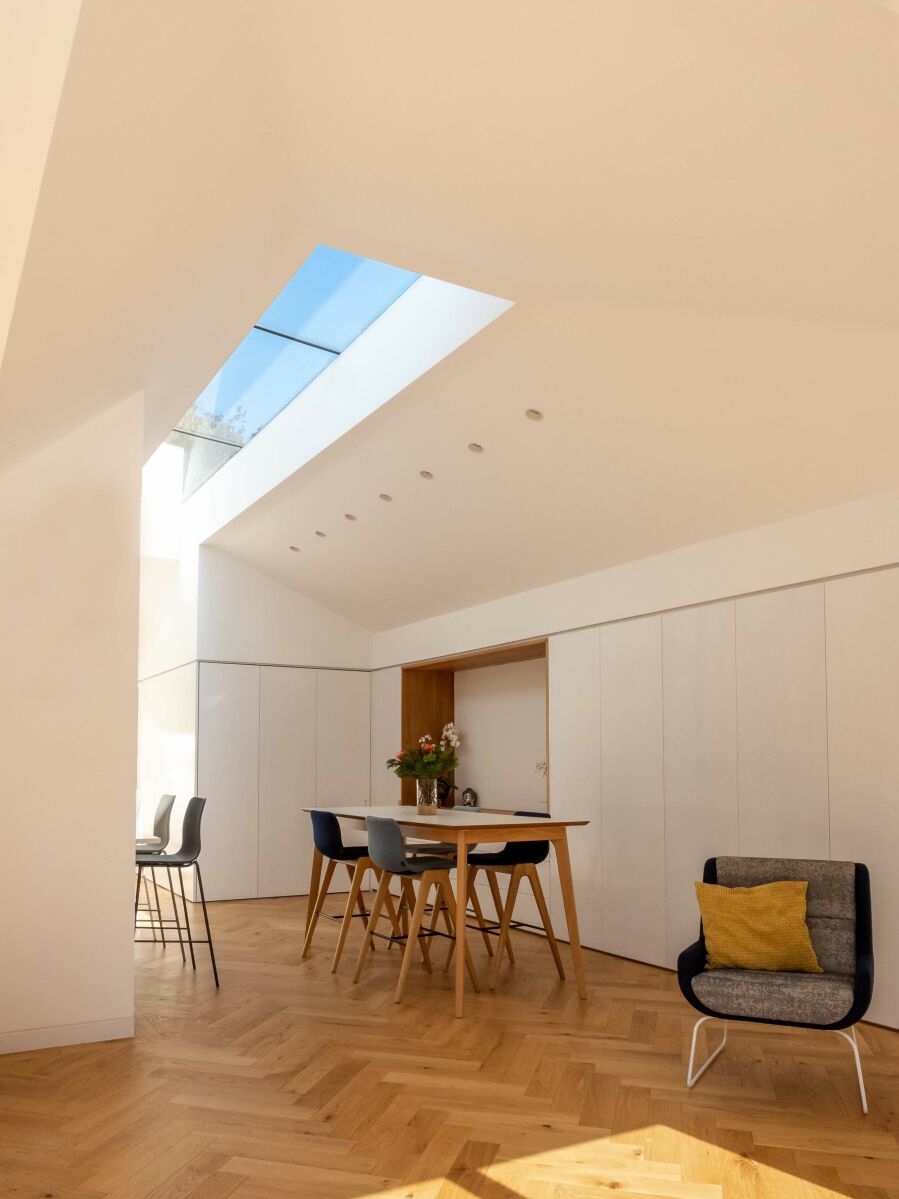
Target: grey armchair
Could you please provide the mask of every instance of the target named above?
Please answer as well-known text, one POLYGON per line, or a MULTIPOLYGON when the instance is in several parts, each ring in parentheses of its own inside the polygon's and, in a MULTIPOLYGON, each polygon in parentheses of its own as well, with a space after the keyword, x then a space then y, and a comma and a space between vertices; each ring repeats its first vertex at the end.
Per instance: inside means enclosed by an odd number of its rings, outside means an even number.
POLYGON ((824 973, 818 974, 706 968, 706 948, 701 925, 699 939, 678 956, 678 980, 683 996, 702 1015, 694 1026, 687 1076, 687 1086, 692 1087, 727 1045, 727 1021, 736 1020, 832 1031, 849 1041, 854 1056, 863 1112, 869 1112, 854 1024, 864 1017, 872 998, 874 974, 869 873, 865 865, 848 862, 739 857, 720 857, 707 860, 702 881, 727 886, 754 886, 781 880, 807 881, 807 921, 813 946, 824 973), (723 1021, 723 1040, 699 1069, 694 1071, 698 1029, 711 1018, 723 1021))

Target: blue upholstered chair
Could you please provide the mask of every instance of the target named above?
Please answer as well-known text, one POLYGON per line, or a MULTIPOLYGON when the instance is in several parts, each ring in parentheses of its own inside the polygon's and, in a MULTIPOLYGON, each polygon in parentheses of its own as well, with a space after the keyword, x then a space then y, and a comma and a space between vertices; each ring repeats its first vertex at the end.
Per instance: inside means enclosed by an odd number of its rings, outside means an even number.
POLYGON ((854 1025, 864 1017, 872 998, 874 973, 870 888, 867 866, 850 862, 741 857, 716 857, 705 862, 703 881, 730 887, 750 887, 781 880, 807 881, 807 922, 811 940, 823 973, 780 972, 706 968, 706 947, 701 924, 699 939, 678 956, 678 981, 684 997, 701 1014, 694 1027, 687 1076, 687 1086, 692 1087, 727 1045, 727 1023, 732 1020, 837 1032, 850 1043, 854 1057, 863 1111, 869 1111, 854 1025), (723 1021, 723 1040, 697 1071, 694 1067, 699 1028, 711 1018, 723 1021))
MULTIPOLYGON (((386 936, 387 941, 405 941, 405 948, 394 999, 398 1004, 401 1000, 413 955, 417 945, 426 969, 431 972, 428 942, 433 936, 454 935, 453 911, 454 899, 447 876, 455 864, 454 858, 408 851, 400 827, 395 820, 370 816, 366 818, 369 842, 368 847, 371 860, 381 875, 357 962, 354 983, 359 981, 367 958, 366 950, 376 937, 386 936), (394 919, 392 933, 388 935, 378 933, 377 922, 390 897, 389 887, 393 880, 397 880, 405 902, 413 910, 407 929, 399 930, 394 919), (433 922, 430 928, 422 928, 426 905, 432 888, 436 888, 434 913, 443 912, 447 933, 438 933, 433 922)), ((475 990, 479 989, 478 979, 470 953, 466 944, 466 962, 475 990)))

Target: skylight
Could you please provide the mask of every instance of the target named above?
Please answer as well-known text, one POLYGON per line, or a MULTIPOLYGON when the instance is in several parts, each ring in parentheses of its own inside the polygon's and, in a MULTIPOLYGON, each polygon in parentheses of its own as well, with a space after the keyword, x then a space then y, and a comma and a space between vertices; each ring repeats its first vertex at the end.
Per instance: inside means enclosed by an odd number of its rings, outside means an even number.
POLYGON ((321 244, 316 248, 237 347, 172 432, 168 441, 184 449, 183 498, 190 496, 292 401, 418 278, 417 274, 321 244))

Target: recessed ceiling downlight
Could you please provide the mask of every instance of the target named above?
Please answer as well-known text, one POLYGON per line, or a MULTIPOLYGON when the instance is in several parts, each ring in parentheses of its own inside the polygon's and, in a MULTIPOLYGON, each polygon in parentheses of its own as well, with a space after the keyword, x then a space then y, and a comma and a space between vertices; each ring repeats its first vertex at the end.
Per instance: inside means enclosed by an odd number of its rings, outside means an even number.
POLYGON ((354 522, 358 519, 354 514, 350 513, 345 513, 345 518, 347 521, 354 522))
POLYGON ((431 471, 425 470, 421 470, 419 473, 421 478, 428 480, 435 478, 431 471))
POLYGON ((299 547, 295 545, 291 545, 288 547, 290 551, 298 553, 301 552, 299 547))
POLYGON ((472 453, 479 454, 484 452, 484 448, 481 444, 474 442, 468 444, 468 448, 472 453))
POLYGON ((388 502, 392 502, 393 497, 386 493, 380 493, 379 497, 381 501, 388 502))
POLYGON ((318 538, 322 538, 326 537, 326 533, 322 531, 316 529, 315 534, 318 538))
POLYGON ((534 421, 541 421, 543 418, 543 414, 541 411, 534 408, 527 408, 524 413, 527 419, 534 421))

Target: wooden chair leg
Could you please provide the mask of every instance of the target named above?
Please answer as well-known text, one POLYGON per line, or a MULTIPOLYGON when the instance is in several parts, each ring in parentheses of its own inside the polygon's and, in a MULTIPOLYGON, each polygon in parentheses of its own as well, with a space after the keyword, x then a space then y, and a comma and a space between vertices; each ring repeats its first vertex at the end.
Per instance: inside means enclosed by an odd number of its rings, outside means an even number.
POLYGON ((307 931, 301 957, 306 958, 323 904, 328 892, 329 886, 334 873, 336 862, 332 859, 328 859, 324 877, 316 898, 314 907, 307 931))
MULTIPOLYGON (((415 889, 410 877, 403 877, 401 883, 404 902, 403 935, 407 940, 411 940, 409 922, 410 915, 414 910, 417 903, 415 889)), ((430 967, 429 952, 423 941, 419 941, 418 947, 423 961, 428 969, 430 967)))
MULTIPOLYGON (((439 872, 438 884, 441 889, 445 906, 447 924, 450 937, 454 936, 455 926, 452 913, 454 909, 455 899, 447 877, 447 872, 439 872)), ((465 963, 475 992, 480 992, 480 985, 474 962, 466 938, 465 941, 465 963)))
MULTIPOLYGON (((354 869, 350 869, 351 883, 337 944, 332 963, 331 972, 336 973, 344 946, 352 921, 355 907, 360 894, 361 884, 367 867, 357 863, 354 869)), ((365 926, 367 921, 362 921, 365 926)))
POLYGON ((529 864, 526 872, 531 884, 535 900, 560 979, 565 980, 565 974, 559 947, 554 932, 544 893, 537 869, 534 864, 529 864))
POLYGON ((477 892, 475 883, 478 867, 470 867, 469 876, 469 900, 477 923, 480 927, 488 957, 493 957, 493 948, 491 934, 486 931, 486 922, 477 892))
MULTIPOLYGON (((481 908, 475 885, 475 879, 478 867, 470 868, 469 879, 469 888, 468 899, 476 921, 480 928, 481 934, 489 957, 493 957, 493 947, 490 933, 486 932, 484 915, 481 908)), ((451 941, 444 969, 448 968, 454 954, 455 944, 451 941)))
MULTIPOLYGON (((394 902, 392 895, 388 888, 385 894, 384 899, 384 907, 391 922, 392 937, 400 937, 402 933, 401 923, 394 902)), ((393 942, 388 942, 388 950, 393 949, 393 942)), ((380 883, 380 871, 377 876, 380 883)), ((372 945, 374 948, 374 942, 372 938, 372 945)))
POLYGON ((427 871, 420 876, 418 893, 411 919, 398 982, 394 998, 394 1003, 400 1003, 414 952, 416 944, 419 940, 419 933, 421 928, 427 896, 435 880, 433 872, 427 871))
MULTIPOLYGON (((497 914, 496 917, 498 925, 501 925, 503 915, 504 907, 495 869, 488 869, 487 872, 488 881, 497 914)), ((510 939, 506 939, 506 952, 511 965, 515 965, 515 958, 510 939)))
POLYGON ((391 876, 386 870, 381 876, 378 888, 367 923, 359 953, 353 979, 354 984, 358 983, 367 957, 368 947, 372 939, 372 935, 375 930, 390 882, 391 876))
POLYGON ((493 961, 489 987, 494 991, 497 980, 504 949, 509 940, 510 926, 520 881, 524 873, 524 866, 516 865, 511 872, 508 890, 503 910, 498 944, 493 961))

